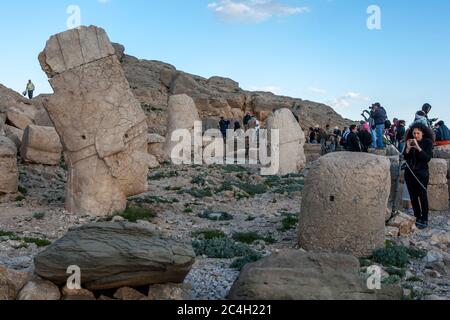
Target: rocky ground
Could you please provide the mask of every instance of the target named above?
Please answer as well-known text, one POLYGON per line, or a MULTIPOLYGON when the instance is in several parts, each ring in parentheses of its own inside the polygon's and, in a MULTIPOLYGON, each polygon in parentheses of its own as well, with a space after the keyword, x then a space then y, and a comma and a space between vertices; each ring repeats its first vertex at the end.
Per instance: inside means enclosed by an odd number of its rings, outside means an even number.
MULTIPOLYGON (((129 199, 129 207, 123 217, 137 223, 154 225, 163 233, 177 238, 195 242, 198 255, 197 260, 186 280, 192 287, 192 299, 222 299, 226 297, 231 286, 239 274, 238 266, 234 264, 239 254, 227 251, 230 244, 240 243, 237 248, 245 253, 248 259, 264 256, 281 249, 297 247, 297 225, 301 202, 301 191, 304 179, 302 175, 293 175, 281 178, 261 177, 256 168, 245 168, 240 166, 180 167, 165 164, 149 174, 149 192, 129 199), (205 239, 224 239, 215 250, 205 250, 205 239), (218 256, 227 258, 214 258, 218 256)), ((72 215, 64 210, 64 189, 66 174, 64 167, 53 167, 37 165, 20 165, 20 194, 0 196, 0 265, 17 270, 33 271, 33 256, 66 233, 69 227, 97 220, 93 217, 72 215)), ((430 228, 424 231, 416 231, 412 234, 391 240, 398 245, 425 250, 421 256, 410 258, 406 266, 396 267, 384 265, 384 282, 394 283, 398 282, 403 286, 406 299, 450 299, 450 212, 432 213, 430 228)), ((364 260, 363 266, 374 262, 364 260)), ((125 219, 119 215, 116 220, 125 219)))

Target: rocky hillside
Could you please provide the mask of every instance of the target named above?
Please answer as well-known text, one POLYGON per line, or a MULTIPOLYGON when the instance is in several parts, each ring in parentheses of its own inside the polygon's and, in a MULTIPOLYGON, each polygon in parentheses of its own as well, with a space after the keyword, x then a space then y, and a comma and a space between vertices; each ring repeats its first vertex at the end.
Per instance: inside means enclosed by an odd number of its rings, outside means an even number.
POLYGON ((318 125, 323 127, 327 125, 344 127, 353 121, 343 118, 330 107, 326 105, 304 100, 275 95, 268 92, 252 92, 241 89, 239 83, 227 78, 218 77, 204 78, 177 70, 174 66, 158 61, 141 60, 125 54, 125 48, 119 44, 113 44, 124 69, 126 76, 135 95, 139 100, 149 116, 149 124, 154 132, 162 135, 166 135, 166 128, 168 101, 169 96, 175 94, 187 94, 193 98, 207 127, 215 126, 219 117, 223 116, 230 119, 241 119, 246 111, 252 111, 262 118, 275 109, 288 108, 298 115, 303 129, 318 125))

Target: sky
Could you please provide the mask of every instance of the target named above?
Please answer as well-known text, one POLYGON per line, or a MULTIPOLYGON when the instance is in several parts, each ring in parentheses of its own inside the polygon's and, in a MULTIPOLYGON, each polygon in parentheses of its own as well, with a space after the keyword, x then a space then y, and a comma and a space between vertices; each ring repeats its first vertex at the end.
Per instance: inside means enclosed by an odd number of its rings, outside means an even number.
POLYGON ((360 121, 362 111, 375 102, 379 102, 386 108, 391 119, 395 117, 411 122, 415 113, 426 102, 434 106, 430 116, 450 122, 450 0, 182 0, 70 0, 11 1, 1 0, 0 5, 0 36, 2 43, 0 66, 0 83, 19 92, 24 91, 27 79, 32 79, 37 88, 37 94, 53 92, 36 58, 50 36, 78 25, 96 25, 105 28, 112 42, 118 42, 126 46, 126 53, 142 59, 157 60, 172 64, 180 70, 208 78, 215 75, 231 78, 239 83, 243 89, 269 91, 279 94, 328 104, 344 117, 360 121))

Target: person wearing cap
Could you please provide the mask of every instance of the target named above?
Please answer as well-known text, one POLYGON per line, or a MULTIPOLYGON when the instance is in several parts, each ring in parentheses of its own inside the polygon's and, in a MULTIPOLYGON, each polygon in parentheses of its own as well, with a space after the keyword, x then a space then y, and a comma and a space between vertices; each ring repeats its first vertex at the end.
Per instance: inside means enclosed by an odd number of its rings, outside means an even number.
POLYGON ((384 149, 385 147, 383 138, 385 130, 385 125, 387 118, 388 120, 387 113, 384 107, 382 107, 380 103, 377 103, 373 104, 373 111, 374 109, 373 117, 375 126, 376 138, 376 148, 379 149, 384 149))

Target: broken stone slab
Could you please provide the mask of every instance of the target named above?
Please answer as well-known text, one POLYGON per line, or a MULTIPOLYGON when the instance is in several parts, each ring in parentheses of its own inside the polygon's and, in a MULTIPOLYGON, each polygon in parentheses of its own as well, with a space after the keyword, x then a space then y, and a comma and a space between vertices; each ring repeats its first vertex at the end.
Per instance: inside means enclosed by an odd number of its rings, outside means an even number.
POLYGON ((147 119, 139 103, 134 97, 114 50, 104 30, 91 26, 73 29, 51 37, 47 43, 46 47, 39 57, 43 70, 48 74, 54 92, 45 105, 62 143, 69 172, 66 193, 66 208, 69 212, 99 216, 105 216, 125 209, 127 197, 142 193, 147 190, 148 157, 147 148, 147 134, 148 130, 147 119))
POLYGON ((12 142, 13 141, 19 151, 22 142, 23 136, 24 131, 20 129, 5 124, 4 126, 5 136, 9 138, 12 142))
POLYGON ((116 223, 97 223, 71 229, 67 234, 35 257, 35 271, 38 275, 59 285, 64 284, 67 280, 67 266, 78 265, 81 269, 82 287, 92 291, 98 290, 115 289, 123 287, 138 287, 151 284, 172 283, 182 283, 195 260, 195 254, 190 243, 163 238, 156 232, 136 224, 118 222, 116 223))
POLYGON ((168 300, 172 301, 191 300, 191 295, 192 285, 184 283, 180 284, 169 283, 167 284, 158 284, 150 286, 148 296, 149 300, 168 300))
POLYGON ((443 159, 432 159, 429 163, 429 169, 430 177, 429 184, 432 185, 447 184, 448 164, 447 160, 443 159))
MULTIPOLYGON (((285 175, 293 173, 297 173, 302 170, 303 170, 306 164, 306 158, 304 150, 305 140, 304 132, 295 118, 291 110, 287 109, 280 109, 269 115, 266 125, 269 137, 271 133, 272 130, 279 130, 279 171, 278 175, 285 175)), ((269 142, 272 140, 269 138, 269 142)))
POLYGON ((52 165, 58 165, 60 162, 62 149, 62 145, 59 137, 54 127, 45 127, 30 125, 25 129, 21 147, 21 155, 24 162, 29 163, 52 165))
POLYGON ((0 136, 0 193, 16 193, 18 190, 18 185, 19 173, 17 163, 17 149, 14 143, 8 138, 4 136, 0 136))
POLYGON ((33 124, 33 120, 30 118, 24 113, 16 108, 12 107, 14 108, 10 108, 7 112, 7 118, 9 122, 10 123, 15 127, 19 129, 23 130, 28 126, 32 124, 33 124))
POLYGON ((416 218, 408 215, 402 212, 401 212, 391 220, 390 221, 388 225, 391 227, 394 227, 398 229, 400 237, 401 236, 405 236, 415 231, 416 229, 416 218))
POLYGON ((402 288, 395 286, 383 285, 381 290, 372 290, 368 289, 366 277, 359 273, 359 260, 352 256, 339 254, 315 253, 307 253, 296 250, 284 250, 278 253, 273 254, 257 262, 246 265, 232 287, 228 297, 231 300, 402 300, 402 288))
POLYGON ((374 250, 384 247, 385 237, 385 218, 391 186, 390 171, 390 162, 388 158, 362 153, 339 152, 327 155, 314 162, 305 180, 305 186, 302 196, 302 204, 299 219, 299 243, 301 247, 309 251, 345 253, 361 257, 371 256, 374 250))
POLYGON ((395 227, 389 226, 387 226, 386 229, 386 237, 388 237, 397 238, 399 235, 399 229, 395 227))

